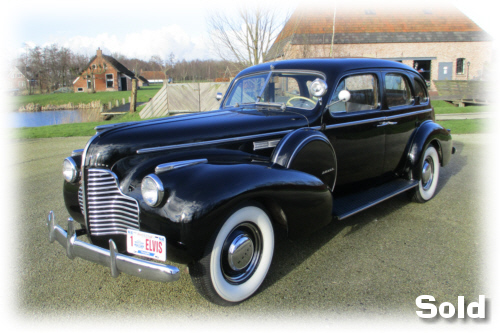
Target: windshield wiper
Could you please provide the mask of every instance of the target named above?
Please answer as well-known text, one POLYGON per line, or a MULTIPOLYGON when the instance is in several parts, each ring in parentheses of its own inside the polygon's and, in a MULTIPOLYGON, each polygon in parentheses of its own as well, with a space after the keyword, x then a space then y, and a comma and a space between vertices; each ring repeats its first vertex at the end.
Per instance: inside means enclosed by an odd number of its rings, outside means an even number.
POLYGON ((281 103, 265 102, 256 102, 255 105, 262 106, 266 106, 275 107, 279 108, 284 111, 286 110, 286 106, 285 103, 281 103))

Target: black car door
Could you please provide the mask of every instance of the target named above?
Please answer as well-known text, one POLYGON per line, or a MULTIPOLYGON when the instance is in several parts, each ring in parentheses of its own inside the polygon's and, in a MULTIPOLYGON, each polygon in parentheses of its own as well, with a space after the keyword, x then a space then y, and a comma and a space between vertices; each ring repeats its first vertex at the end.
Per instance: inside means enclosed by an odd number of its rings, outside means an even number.
POLYGON ((425 119, 430 119, 431 107, 427 96, 425 87, 423 87, 421 82, 413 81, 413 76, 408 75, 404 72, 387 71, 382 73, 384 98, 382 103, 386 119, 382 126, 385 131, 385 155, 383 167, 384 173, 389 174, 394 174, 401 170, 406 160, 407 148, 412 134, 421 122, 425 119), (418 98, 414 98, 417 94, 418 98))
POLYGON ((323 116, 324 132, 329 139, 335 151, 337 158, 337 187, 342 187, 342 185, 359 183, 376 178, 382 174, 384 162, 385 136, 384 128, 379 126, 384 120, 384 113, 381 108, 380 78, 378 72, 353 73, 343 76, 338 82, 325 108, 325 112, 323 116), (343 90, 348 90, 351 96, 348 102, 338 102, 338 93, 343 90))

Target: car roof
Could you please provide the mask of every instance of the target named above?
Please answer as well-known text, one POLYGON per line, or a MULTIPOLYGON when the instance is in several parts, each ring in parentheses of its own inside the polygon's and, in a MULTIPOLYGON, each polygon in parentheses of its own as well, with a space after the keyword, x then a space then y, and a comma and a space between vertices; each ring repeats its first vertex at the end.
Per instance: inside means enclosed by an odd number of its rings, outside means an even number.
POLYGON ((303 59, 285 60, 265 63, 249 67, 238 74, 237 77, 249 74, 253 72, 266 71, 270 70, 270 66, 274 66, 274 70, 283 70, 287 69, 292 70, 297 69, 317 71, 322 72, 328 76, 332 74, 339 74, 351 70, 374 68, 380 68, 408 70, 418 75, 418 72, 409 66, 396 61, 380 59, 366 58, 338 58, 336 59, 303 59))

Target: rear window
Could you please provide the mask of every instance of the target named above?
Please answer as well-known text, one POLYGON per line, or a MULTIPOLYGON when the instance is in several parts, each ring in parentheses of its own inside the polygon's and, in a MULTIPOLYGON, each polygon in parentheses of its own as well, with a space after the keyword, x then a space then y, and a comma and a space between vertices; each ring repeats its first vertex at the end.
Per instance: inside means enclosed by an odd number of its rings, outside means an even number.
POLYGON ((385 88, 388 107, 394 107, 408 105, 412 103, 411 94, 410 88, 406 79, 403 75, 399 74, 387 74, 385 77, 385 88))

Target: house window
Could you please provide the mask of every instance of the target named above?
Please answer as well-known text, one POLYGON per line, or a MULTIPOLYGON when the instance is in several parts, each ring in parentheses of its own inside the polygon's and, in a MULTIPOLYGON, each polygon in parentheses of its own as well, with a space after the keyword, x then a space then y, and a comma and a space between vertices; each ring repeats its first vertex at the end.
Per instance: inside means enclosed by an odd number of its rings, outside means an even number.
POLYGON ((106 87, 109 88, 113 88, 114 84, 113 74, 106 74, 106 87))
POLYGON ((83 92, 83 88, 80 87, 76 90, 79 92, 83 92))
POLYGON ((88 80, 87 83, 87 88, 90 89, 92 88, 91 80, 88 80))
POLYGON ((456 74, 464 74, 465 72, 465 58, 459 58, 457 59, 456 70, 456 74))

